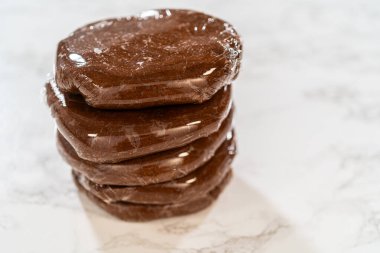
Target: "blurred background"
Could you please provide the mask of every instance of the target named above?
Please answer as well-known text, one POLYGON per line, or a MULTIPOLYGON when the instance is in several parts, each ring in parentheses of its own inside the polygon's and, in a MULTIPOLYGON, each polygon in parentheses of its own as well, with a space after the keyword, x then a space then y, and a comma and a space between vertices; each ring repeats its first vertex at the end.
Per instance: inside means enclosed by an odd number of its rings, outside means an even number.
POLYGON ((208 0, 174 1, 85 0, 79 1, 37 0, 33 1, 1 0, 0 7, 0 219, 0 252, 258 252, 380 252, 380 246, 380 80, 380 2, 375 0, 290 0, 244 1, 208 0), (234 181, 216 204, 207 211, 188 217, 141 224, 121 222, 108 216, 92 205, 79 197, 71 180, 69 167, 59 157, 55 147, 54 124, 41 92, 48 72, 52 72, 57 42, 79 27, 90 22, 110 17, 131 15, 150 8, 185 8, 198 10, 221 18, 233 24, 241 35, 244 43, 243 62, 240 75, 234 84, 234 96, 236 107, 235 126, 239 142, 239 155, 234 162, 235 176, 234 181))

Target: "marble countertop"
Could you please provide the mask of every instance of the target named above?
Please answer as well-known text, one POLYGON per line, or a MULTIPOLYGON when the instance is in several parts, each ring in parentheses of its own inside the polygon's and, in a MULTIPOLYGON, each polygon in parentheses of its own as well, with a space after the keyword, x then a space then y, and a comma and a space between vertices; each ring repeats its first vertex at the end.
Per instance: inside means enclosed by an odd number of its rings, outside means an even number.
POLYGON ((380 15, 380 3, 375 0, 318 0, 218 1, 204 0, 182 1, 104 1, 100 0, 76 1, 41 0, 35 1, 3 0, 0 7, 1 36, 0 43, 0 248, 0 252, 78 252, 82 253, 99 252, 174 252, 179 253, 214 252, 303 253, 310 252, 345 253, 380 252, 380 15), (198 214, 146 223, 129 223, 120 221, 106 214, 77 193, 70 176, 70 170, 57 153, 54 141, 54 123, 41 95, 46 73, 51 71, 57 42, 77 27, 90 21, 112 16, 121 16, 156 7, 178 7, 202 10, 228 20, 237 27, 244 40, 244 60, 242 72, 235 84, 234 96, 237 110, 235 121, 239 142, 239 155, 234 163, 235 176, 229 187, 213 206, 198 214))

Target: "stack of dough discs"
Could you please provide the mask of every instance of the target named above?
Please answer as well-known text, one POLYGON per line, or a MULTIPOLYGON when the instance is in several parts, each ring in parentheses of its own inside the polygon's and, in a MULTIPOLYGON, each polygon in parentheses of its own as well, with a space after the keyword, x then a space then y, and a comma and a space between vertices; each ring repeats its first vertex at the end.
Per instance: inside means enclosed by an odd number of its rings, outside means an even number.
POLYGON ((47 100, 58 127, 57 144, 59 152, 72 168, 74 182, 92 201, 108 212, 124 220, 143 221, 192 213, 204 209, 214 201, 228 183, 232 175, 231 164, 236 152, 234 132, 232 127, 233 111, 231 84, 239 72, 242 48, 238 34, 231 25, 217 18, 194 11, 165 9, 144 11, 140 15, 94 22, 79 29, 58 44, 55 78, 46 83, 47 100))

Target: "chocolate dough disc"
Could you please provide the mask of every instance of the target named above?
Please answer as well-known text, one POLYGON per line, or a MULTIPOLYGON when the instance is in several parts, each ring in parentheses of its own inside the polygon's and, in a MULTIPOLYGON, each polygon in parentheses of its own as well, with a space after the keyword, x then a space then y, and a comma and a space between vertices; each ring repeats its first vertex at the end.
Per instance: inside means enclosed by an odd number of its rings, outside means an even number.
POLYGON ((232 171, 230 170, 220 184, 204 196, 200 196, 197 198, 184 203, 179 203, 164 205, 155 205, 135 204, 126 202, 106 203, 82 187, 75 175, 74 176, 74 181, 80 191, 86 194, 88 198, 92 200, 96 204, 107 212, 125 221, 146 221, 163 218, 166 218, 183 215, 194 213, 202 210, 210 206, 223 190, 232 178, 232 171))
POLYGON ((229 85, 222 89, 211 99, 201 104, 192 104, 176 106, 167 106, 137 110, 125 110, 121 111, 101 110, 88 106, 80 96, 62 93, 52 80, 46 87, 47 98, 53 117, 55 117, 58 129, 75 150, 80 158, 98 163, 117 162, 166 150, 186 145, 200 138, 205 137, 218 130, 222 122, 226 118, 231 107, 231 86, 229 85))
POLYGON ((219 130, 211 135, 199 139, 185 146, 125 161, 118 163, 99 164, 84 160, 78 157, 75 151, 59 132, 57 132, 57 146, 60 153, 63 157, 74 170, 79 172, 96 184, 117 185, 126 185, 130 186, 139 185, 145 185, 163 182, 173 180, 186 175, 198 168, 210 159, 218 148, 230 133, 232 122, 233 114, 232 109, 228 116, 223 122, 219 130))
POLYGON ((59 87, 65 92, 82 94, 88 104, 96 108, 119 109, 143 108, 160 105, 193 103, 201 103, 209 99, 222 87, 236 78, 240 65, 242 46, 238 35, 233 27, 228 23, 215 17, 194 11, 165 9, 145 11, 138 16, 104 20, 89 24, 77 30, 59 43, 57 51, 56 68, 56 80, 59 87))
MULTIPOLYGON (((219 184, 229 170, 232 160, 235 155, 235 143, 233 139, 225 141, 218 149, 213 157, 205 164, 196 170, 181 178, 163 183, 140 186, 112 186, 95 184, 78 172, 76 172, 79 183, 87 190, 107 203, 122 201, 143 204, 166 204, 182 202, 186 202, 197 196, 204 195, 219 184)), ((178 165, 177 169, 182 169, 178 165)))

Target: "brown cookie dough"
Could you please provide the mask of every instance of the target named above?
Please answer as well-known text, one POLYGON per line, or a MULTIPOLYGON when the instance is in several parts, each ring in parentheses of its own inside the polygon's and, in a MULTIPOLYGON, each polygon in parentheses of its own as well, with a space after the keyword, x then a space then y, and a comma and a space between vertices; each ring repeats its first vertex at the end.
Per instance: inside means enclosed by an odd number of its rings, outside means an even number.
POLYGON ((209 99, 221 88, 235 79, 239 71, 242 48, 239 36, 233 27, 228 23, 215 17, 203 13, 187 10, 160 9, 146 11, 137 16, 104 20, 89 24, 76 30, 68 37, 59 42, 57 51, 56 68, 56 81, 60 89, 65 92, 81 94, 89 105, 99 108, 114 109, 122 109, 141 108, 162 105, 192 103, 201 103, 209 99))
POLYGON ((75 151, 59 132, 57 132, 57 146, 60 153, 65 160, 74 170, 79 172, 91 181, 97 184, 114 185, 127 185, 129 186, 153 184, 173 180, 184 176, 188 174, 201 166, 211 158, 217 149, 225 140, 227 135, 231 135, 231 129, 233 114, 232 109, 228 116, 223 122, 219 130, 207 137, 201 138, 185 146, 125 161, 118 163, 106 163, 108 164, 95 163, 79 158, 75 151))
MULTIPOLYGON (((87 190, 102 200, 107 203, 122 201, 143 204, 166 204, 182 202, 187 202, 197 196, 204 195, 219 184, 229 170, 232 160, 235 155, 235 143, 233 139, 228 139, 218 149, 213 157, 204 165, 187 175, 178 179, 161 183, 142 186, 120 186, 100 185, 94 183, 78 172, 73 171, 77 176, 79 183, 87 190)), ((175 167, 180 170, 180 166, 175 167)))
POLYGON ((74 181, 80 191, 86 194, 88 198, 92 200, 96 204, 107 212, 125 221, 147 221, 156 219, 165 218, 189 214, 205 209, 212 204, 232 178, 232 171, 230 170, 220 184, 204 196, 200 196, 187 202, 164 205, 155 205, 135 204, 126 202, 106 203, 82 187, 75 175, 74 176, 74 181))
POLYGON ((52 80, 46 87, 47 100, 60 132, 75 150, 80 158, 98 163, 114 163, 186 145, 200 138, 208 136, 219 129, 222 122, 227 116, 231 106, 231 85, 227 86, 216 93, 213 98, 201 104, 193 105, 168 106, 135 110, 114 111, 110 110, 101 110, 88 106, 80 96, 62 93, 52 80))

